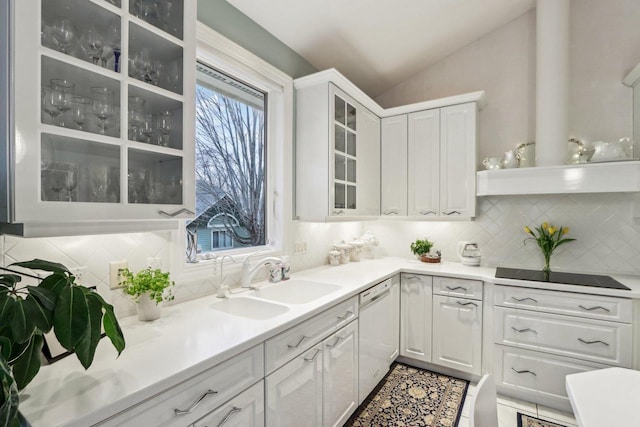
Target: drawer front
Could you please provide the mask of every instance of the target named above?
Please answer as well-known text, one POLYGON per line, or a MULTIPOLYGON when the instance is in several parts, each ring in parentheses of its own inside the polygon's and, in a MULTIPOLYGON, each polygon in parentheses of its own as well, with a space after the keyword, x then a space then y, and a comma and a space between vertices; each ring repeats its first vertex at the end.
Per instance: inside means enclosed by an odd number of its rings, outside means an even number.
POLYGON ((496 285, 495 289, 494 300, 495 305, 510 308, 518 308, 543 312, 561 314, 626 323, 632 323, 632 300, 621 298, 593 295, 515 287, 496 285))
POLYGON ((251 387, 207 415, 193 424, 193 427, 259 427, 264 426, 264 380, 251 387))
POLYGON ((483 290, 483 284, 481 281, 443 277, 433 277, 433 293, 441 295, 450 296, 469 299, 482 300, 483 290))
POLYGON ((183 427, 192 423, 211 411, 243 390, 261 380, 264 375, 263 346, 259 345, 192 378, 98 425, 103 426, 128 426, 132 427, 147 426, 165 427, 170 426, 178 426, 183 427), (176 410, 184 412, 179 415, 176 410))
POLYGON ((270 373, 288 361, 299 355, 319 341, 354 320, 358 315, 358 297, 356 296, 335 306, 320 314, 295 326, 265 342, 265 372, 270 373))
POLYGON ((496 307, 495 311, 494 336, 496 343, 543 351, 597 362, 629 367, 631 366, 632 340, 631 325, 587 319, 581 319, 557 315, 496 307))
POLYGON ((610 367, 606 365, 581 361, 564 357, 550 355, 542 353, 512 348, 500 345, 495 345, 494 359, 495 363, 494 370, 497 384, 506 387, 520 391, 530 392, 552 398, 557 398, 568 402, 565 384, 566 375, 610 367))

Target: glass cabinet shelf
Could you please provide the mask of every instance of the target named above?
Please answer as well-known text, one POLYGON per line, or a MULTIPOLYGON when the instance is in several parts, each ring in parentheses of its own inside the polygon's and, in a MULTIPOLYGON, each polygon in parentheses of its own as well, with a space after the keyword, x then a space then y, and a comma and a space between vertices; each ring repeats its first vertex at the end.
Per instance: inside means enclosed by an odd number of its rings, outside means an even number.
POLYGON ((183 166, 181 157, 143 151, 135 149, 128 149, 128 156, 129 164, 127 177, 128 187, 128 203, 137 204, 182 204, 182 186, 183 166))
POLYGON ((183 18, 184 2, 181 0, 164 0, 160 1, 152 0, 129 0, 129 13, 143 21, 181 40, 183 39, 184 20, 183 18))

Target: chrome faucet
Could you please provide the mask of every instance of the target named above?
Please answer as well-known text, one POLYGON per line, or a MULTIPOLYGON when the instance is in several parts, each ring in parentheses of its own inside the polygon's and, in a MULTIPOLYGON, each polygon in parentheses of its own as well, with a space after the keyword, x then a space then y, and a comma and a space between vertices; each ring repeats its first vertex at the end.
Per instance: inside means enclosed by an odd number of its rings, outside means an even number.
POLYGON ((242 268, 241 286, 245 288, 253 288, 251 285, 251 281, 255 275, 263 266, 268 265, 273 265, 284 262, 281 258, 273 256, 264 257, 258 260, 252 265, 251 262, 251 257, 268 249, 269 248, 263 248, 253 253, 248 255, 247 255, 243 261, 242 268))

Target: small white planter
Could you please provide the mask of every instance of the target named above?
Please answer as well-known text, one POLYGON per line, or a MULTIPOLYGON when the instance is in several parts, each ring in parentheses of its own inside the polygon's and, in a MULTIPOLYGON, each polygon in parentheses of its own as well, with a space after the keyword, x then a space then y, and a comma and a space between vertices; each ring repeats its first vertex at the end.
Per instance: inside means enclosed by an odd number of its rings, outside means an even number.
POLYGON ((150 298, 149 293, 145 293, 140 296, 137 304, 138 318, 141 321, 152 321, 157 319, 161 317, 162 311, 162 302, 156 304, 156 302, 150 298))

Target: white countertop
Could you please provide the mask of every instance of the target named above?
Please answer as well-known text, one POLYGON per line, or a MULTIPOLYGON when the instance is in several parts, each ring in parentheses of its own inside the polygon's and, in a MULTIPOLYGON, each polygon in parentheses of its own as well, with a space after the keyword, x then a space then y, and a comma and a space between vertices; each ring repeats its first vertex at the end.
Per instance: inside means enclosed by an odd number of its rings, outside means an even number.
MULTIPOLYGON (((640 278, 633 276, 612 276, 632 290, 626 291, 495 278, 495 268, 463 266, 459 263, 430 264, 402 258, 385 258, 352 263, 335 267, 325 266, 294 273, 291 277, 339 285, 341 289, 307 304, 289 305, 290 311, 270 319, 253 320, 226 314, 209 307, 219 301, 214 295, 163 308, 163 318, 150 323, 140 322, 133 316, 120 320, 126 341, 126 348, 117 360, 115 351, 107 339, 100 342, 92 367, 85 371, 74 355, 43 368, 21 396, 20 410, 35 427, 66 426, 87 426, 120 412, 253 346, 399 272, 419 273, 479 280, 499 284, 634 298, 640 298, 640 278)), ((237 295, 248 296, 247 291, 237 295)))
POLYGON ((566 388, 577 421, 580 427, 601 427, 605 426, 628 427, 638 426, 638 408, 640 404, 640 371, 623 368, 609 368, 570 375, 566 375, 566 388))

